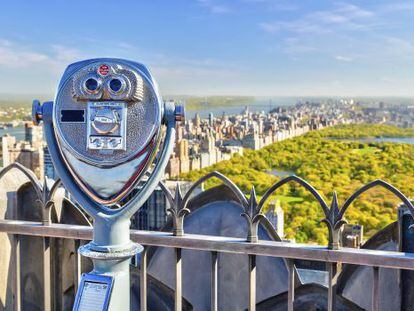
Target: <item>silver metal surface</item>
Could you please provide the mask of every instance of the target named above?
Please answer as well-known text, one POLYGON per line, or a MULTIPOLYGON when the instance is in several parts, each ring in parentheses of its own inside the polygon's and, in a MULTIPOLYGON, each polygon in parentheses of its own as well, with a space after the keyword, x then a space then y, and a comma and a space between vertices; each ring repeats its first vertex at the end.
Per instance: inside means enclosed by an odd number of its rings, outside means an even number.
POLYGON ((90 150, 126 150, 126 133, 127 107, 124 102, 88 102, 87 111, 87 117, 86 121, 87 127, 87 148, 90 150))
MULTIPOLYGON (((175 121, 173 117, 173 107, 166 105, 164 111, 164 120, 167 128, 163 148, 156 166, 155 166, 148 179, 144 184, 141 190, 135 196, 119 209, 113 209, 101 204, 93 199, 87 192, 80 190, 78 185, 75 181, 60 152, 59 147, 54 135, 54 128, 52 122, 52 103, 48 102, 43 104, 44 122, 44 131, 49 150, 56 170, 66 188, 71 194, 75 196, 77 201, 88 214, 95 219, 100 218, 106 218, 112 222, 119 218, 129 219, 145 202, 157 186, 158 183, 161 178, 168 163, 169 156, 172 151, 175 139, 175 121)), ((86 169, 83 170, 85 176, 88 176, 86 169)), ((99 179, 104 180, 104 178, 99 179)))
POLYGON ((131 243, 131 247, 129 249, 125 250, 109 252, 96 251, 91 244, 87 244, 79 248, 78 251, 82 256, 93 259, 100 260, 117 260, 128 259, 137 254, 143 251, 143 246, 136 243, 131 243))
POLYGON ((143 65, 129 61, 113 59, 96 59, 81 62, 70 65, 65 72, 59 85, 53 107, 53 123, 59 148, 71 174, 81 189, 95 201, 105 205, 113 205, 117 203, 127 195, 139 181, 153 160, 161 138, 160 132, 163 110, 163 104, 155 82, 149 72, 143 65), (85 82, 89 79, 95 79, 98 83, 97 91, 91 92, 86 89, 85 82), (63 119, 64 114, 76 113, 76 111, 85 111, 83 118, 77 115, 78 120, 69 120, 63 119), (122 85, 118 92, 112 91, 109 86, 111 79, 120 79, 122 85), (102 73, 101 67, 106 68, 102 73))
POLYGON ((54 103, 45 103, 40 109, 35 102, 33 116, 35 121, 41 118, 44 122, 44 130, 50 154, 57 172, 67 189, 81 206, 93 219, 93 241, 79 248, 79 253, 83 256, 92 259, 94 267, 92 274, 109 276, 114 280, 114 284, 108 310, 130 310, 130 289, 129 266, 130 258, 143 250, 141 245, 131 242, 129 231, 131 215, 137 211, 151 194, 159 182, 170 155, 175 136, 174 105, 164 106, 158 91, 158 87, 148 70, 143 65, 129 61, 114 59, 95 59, 72 64, 66 70, 59 85, 54 103), (160 145, 162 121, 166 126, 166 136, 157 164, 141 189, 127 202, 121 206, 121 202, 135 187, 152 163, 160 145), (115 79, 120 83, 118 90, 110 83, 115 79), (93 84, 86 83, 90 79, 93 84))

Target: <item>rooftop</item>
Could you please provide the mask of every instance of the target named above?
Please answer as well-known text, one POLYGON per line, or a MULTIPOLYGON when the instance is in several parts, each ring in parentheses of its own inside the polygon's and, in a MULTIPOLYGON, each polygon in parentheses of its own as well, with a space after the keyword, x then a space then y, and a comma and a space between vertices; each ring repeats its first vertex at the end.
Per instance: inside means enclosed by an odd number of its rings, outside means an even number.
MULTIPOLYGON (((272 186, 259 202, 253 190, 250 195, 243 194, 236 185, 219 173, 215 172, 201 178, 183 197, 179 191, 172 194, 164 184, 159 184, 168 198, 171 210, 170 219, 161 232, 131 230, 131 239, 145 246, 145 252, 133 260, 135 265, 131 267, 133 309, 164 310, 178 309, 217 310, 244 309, 257 310, 361 310, 365 309, 378 310, 407 309, 412 285, 410 270, 414 270, 414 255, 409 228, 412 223, 412 204, 398 189, 380 180, 373 181, 356 191, 341 207, 335 197, 329 205, 309 183, 295 176, 286 177, 272 186), (262 209, 270 194, 288 182, 296 183, 308 190, 318 201, 326 217, 324 221, 328 228, 329 245, 298 244, 282 241, 273 227, 263 215, 262 209), (394 194, 404 203, 397 221, 377 233, 359 248, 342 248, 339 233, 348 206, 358 197, 373 187, 382 187, 394 194), (224 185, 193 195, 192 191, 209 178, 219 178, 224 185), (173 219, 183 218, 183 228, 177 227, 180 222, 173 219), (187 208, 191 212, 187 215, 181 211, 187 208)), ((92 230, 88 218, 65 197, 58 180, 54 185, 40 183, 32 172, 17 164, 13 164, 0 172, 0 209, 4 218, 0 222, 2 244, 0 273, 2 277, 0 288, 3 307, 27 310, 46 309, 71 310, 80 273, 91 270, 91 263, 76 252, 76 248, 92 238, 92 230)))

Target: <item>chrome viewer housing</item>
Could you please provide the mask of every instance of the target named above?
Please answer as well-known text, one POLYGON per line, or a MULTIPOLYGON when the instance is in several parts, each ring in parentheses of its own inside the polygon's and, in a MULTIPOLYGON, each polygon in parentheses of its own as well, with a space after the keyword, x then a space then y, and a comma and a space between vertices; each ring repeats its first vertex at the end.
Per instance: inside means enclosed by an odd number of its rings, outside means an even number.
POLYGON ((56 136, 62 156, 75 180, 82 189, 97 202, 106 205, 113 205, 127 195, 133 188, 152 162, 160 141, 160 133, 163 111, 163 103, 159 94, 157 85, 146 67, 138 63, 115 59, 93 59, 72 64, 66 70, 59 84, 53 108, 53 120, 56 136))

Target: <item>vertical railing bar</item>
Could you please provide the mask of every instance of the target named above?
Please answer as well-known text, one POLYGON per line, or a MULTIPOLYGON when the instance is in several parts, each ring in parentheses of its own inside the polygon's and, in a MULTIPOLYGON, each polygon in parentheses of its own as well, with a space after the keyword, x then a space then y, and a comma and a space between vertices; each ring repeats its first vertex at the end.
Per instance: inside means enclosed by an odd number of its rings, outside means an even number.
POLYGON ((254 311, 256 308, 256 255, 249 255, 249 309, 250 311, 254 311))
POLYGON ((78 250, 81 244, 80 240, 76 239, 75 241, 74 239, 74 254, 73 259, 74 257, 74 282, 75 294, 77 291, 81 275, 82 268, 81 267, 81 257, 78 252, 78 250))
POLYGON ((217 311, 218 309, 218 254, 216 251, 212 251, 214 252, 211 252, 211 265, 212 269, 211 274, 211 310, 213 311, 217 311))
POLYGON ((147 247, 145 247, 141 254, 140 269, 140 306, 141 306, 140 310, 142 311, 146 311, 147 309, 147 251, 147 247))
POLYGON ((16 235, 18 234, 12 236, 12 254, 11 258, 16 260, 12 260, 14 266, 13 269, 13 302, 14 308, 12 308, 16 311, 20 311, 21 309, 21 273, 20 250, 20 235, 16 235))
POLYGON ((373 279, 372 298, 372 310, 375 311, 379 311, 379 269, 378 267, 374 267, 372 268, 373 272, 373 279))
POLYGON ((51 261, 50 238, 44 237, 43 238, 43 271, 44 293, 44 298, 43 296, 44 304, 44 310, 46 311, 50 311, 52 310, 51 301, 51 261))
POLYGON ((336 287, 336 282, 334 278, 335 276, 336 266, 337 264, 332 262, 328 262, 327 264, 328 270, 328 311, 332 311, 335 310, 335 305, 336 287))
MULTIPOLYGON (((53 280, 57 283, 53 283, 53 298, 56 299, 53 306, 55 310, 62 310, 65 299, 65 294, 63 289, 62 289, 65 285, 58 281, 61 280, 65 272, 62 268, 63 267, 58 265, 52 264, 52 272, 53 280)), ((52 254, 52 258, 55 258, 56 254, 61 254, 65 246, 64 239, 58 237, 55 242, 56 249, 54 254, 52 254)), ((73 262, 73 254, 71 254, 70 258, 73 262)), ((74 295, 77 293, 74 291, 74 295)), ((72 276, 74 277, 74 272, 72 276)), ((76 285, 75 283, 74 281, 74 285, 76 285)))
POLYGON ((182 249, 180 248, 175 248, 175 254, 176 258, 175 267, 175 311, 181 311, 182 309, 182 249))
POLYGON ((295 284, 295 278, 294 267, 294 263, 293 259, 287 259, 288 271, 288 301, 287 303, 288 307, 288 311, 293 311, 294 302, 295 296, 294 298, 295 284))
MULTIPOLYGON (((11 245, 12 249, 11 257, 13 268, 13 309, 16 311, 21 311, 21 301, 22 303, 21 296, 21 236, 17 234, 12 235, 11 245)), ((12 211, 11 215, 12 219, 16 220, 19 218, 17 196, 17 192, 12 192, 9 199, 12 207, 11 210, 12 211)))

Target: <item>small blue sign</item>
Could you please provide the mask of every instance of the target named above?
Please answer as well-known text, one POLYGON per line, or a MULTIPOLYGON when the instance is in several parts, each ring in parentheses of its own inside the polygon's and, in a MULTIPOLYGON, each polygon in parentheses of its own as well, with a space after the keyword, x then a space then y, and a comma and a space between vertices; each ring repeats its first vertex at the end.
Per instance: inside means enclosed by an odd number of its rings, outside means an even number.
POLYGON ((108 310, 109 302, 112 288, 113 284, 113 277, 104 275, 88 274, 83 274, 80 283, 79 288, 76 295, 73 311, 104 311, 108 310))

